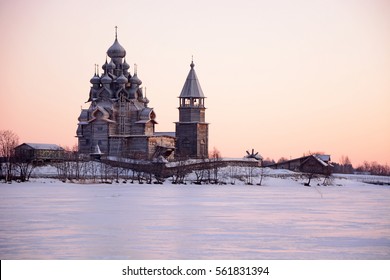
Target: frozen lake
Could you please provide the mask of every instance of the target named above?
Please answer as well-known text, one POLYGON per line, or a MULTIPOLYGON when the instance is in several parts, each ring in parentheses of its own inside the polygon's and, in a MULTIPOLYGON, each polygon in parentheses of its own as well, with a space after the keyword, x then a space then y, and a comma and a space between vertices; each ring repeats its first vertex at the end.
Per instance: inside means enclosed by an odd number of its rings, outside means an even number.
POLYGON ((52 180, 37 179, 37 182, 27 183, 0 184, 0 259, 7 259, 390 259, 390 187, 370 185, 344 180, 342 186, 320 187, 305 187, 292 180, 270 179, 265 186, 245 186, 147 185, 128 184, 106 185, 86 185, 66 184, 52 180))

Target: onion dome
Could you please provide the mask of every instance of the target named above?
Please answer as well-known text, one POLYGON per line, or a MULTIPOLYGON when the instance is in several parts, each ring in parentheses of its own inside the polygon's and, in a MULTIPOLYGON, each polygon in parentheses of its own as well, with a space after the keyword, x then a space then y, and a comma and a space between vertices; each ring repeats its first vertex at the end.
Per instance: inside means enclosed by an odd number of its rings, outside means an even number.
POLYGON ((131 84, 141 85, 142 83, 142 81, 137 77, 137 73, 133 73, 135 74, 129 79, 131 80, 129 80, 131 84))
POLYGON ((111 58, 124 58, 126 55, 126 51, 119 43, 116 37, 115 40, 113 44, 107 51, 107 55, 111 58))
POLYGON ((106 70, 108 65, 107 61, 107 57, 106 60, 104 64, 103 63, 102 68, 105 72, 106 70))
POLYGON ((100 83, 100 79, 98 75, 96 74, 90 79, 90 83, 93 84, 99 84, 100 83))
POLYGON ((142 81, 138 78, 137 73, 137 64, 134 64, 134 74, 129 80, 131 84, 140 85, 142 84, 142 81))
POLYGON ((145 105, 145 107, 148 107, 149 102, 150 102, 146 95, 146 87, 144 88, 145 96, 142 100, 142 101, 145 105))
POLYGON ((125 84, 129 81, 128 80, 122 73, 116 80, 117 83, 120 84, 125 84))
POLYGON ((101 83, 104 84, 110 84, 112 82, 112 78, 107 75, 107 72, 101 79, 101 83))
POLYGON ((94 85, 99 84, 100 84, 100 79, 98 75, 98 66, 99 65, 95 64, 95 71, 94 76, 90 79, 90 83, 94 85))
POLYGON ((122 65, 123 70, 127 71, 130 67, 130 66, 126 61, 126 59, 124 59, 124 61, 122 65))
POLYGON ((107 64, 106 68, 107 67, 106 69, 108 70, 112 70, 115 69, 116 66, 114 62, 112 60, 107 64))

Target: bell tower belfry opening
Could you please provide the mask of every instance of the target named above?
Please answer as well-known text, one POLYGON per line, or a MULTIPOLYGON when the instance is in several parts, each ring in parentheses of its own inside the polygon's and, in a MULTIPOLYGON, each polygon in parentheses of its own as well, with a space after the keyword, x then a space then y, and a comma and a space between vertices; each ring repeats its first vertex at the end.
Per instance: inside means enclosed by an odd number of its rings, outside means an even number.
POLYGON ((189 158, 208 158, 208 123, 205 122, 205 111, 206 109, 204 105, 205 97, 202 90, 194 68, 195 65, 192 60, 190 66, 191 68, 179 97, 179 122, 176 122, 176 149, 175 153, 176 157, 189 158))

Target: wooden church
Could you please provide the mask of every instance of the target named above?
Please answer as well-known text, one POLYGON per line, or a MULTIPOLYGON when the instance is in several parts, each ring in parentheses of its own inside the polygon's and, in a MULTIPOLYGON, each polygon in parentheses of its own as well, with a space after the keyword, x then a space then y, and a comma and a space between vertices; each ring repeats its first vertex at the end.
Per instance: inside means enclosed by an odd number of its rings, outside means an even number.
POLYGON ((103 73, 99 76, 99 69, 96 67, 94 76, 90 79, 91 87, 87 102, 91 104, 88 109, 82 109, 78 121, 77 136, 79 153, 92 155, 98 151, 101 155, 150 160, 162 157, 170 160, 174 157, 189 158, 203 158, 208 156, 208 125, 205 121, 204 96, 194 69, 194 62, 190 64, 191 68, 179 97, 179 120, 176 124, 176 132, 169 132, 165 133, 155 132, 156 116, 154 109, 148 106, 149 102, 141 87, 142 81, 138 78, 136 64, 131 75, 130 66, 126 61, 126 51, 119 43, 116 31, 114 44, 107 50, 107 58, 102 67, 103 73))

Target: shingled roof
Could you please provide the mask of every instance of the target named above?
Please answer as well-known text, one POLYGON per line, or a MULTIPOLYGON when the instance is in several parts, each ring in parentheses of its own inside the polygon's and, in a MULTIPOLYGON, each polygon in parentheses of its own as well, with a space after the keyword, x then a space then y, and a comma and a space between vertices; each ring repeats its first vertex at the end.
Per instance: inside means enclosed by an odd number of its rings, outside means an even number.
POLYGON ((195 65, 192 60, 190 67, 191 65, 191 68, 184 85, 180 95, 180 98, 205 98, 195 71, 194 68, 195 65))
POLYGON ((54 144, 35 143, 34 143, 24 143, 22 144, 17 147, 22 147, 20 146, 26 145, 33 149, 38 150, 64 150, 63 148, 58 145, 54 144))

